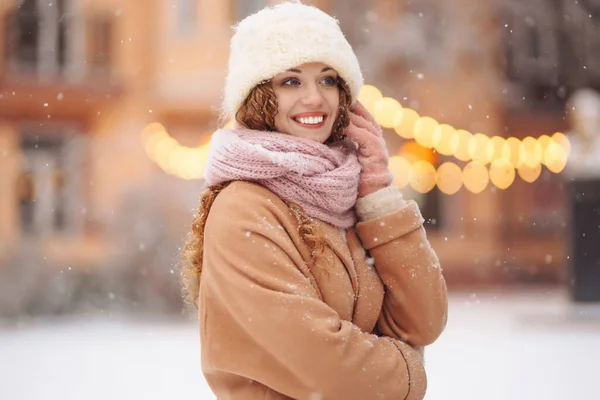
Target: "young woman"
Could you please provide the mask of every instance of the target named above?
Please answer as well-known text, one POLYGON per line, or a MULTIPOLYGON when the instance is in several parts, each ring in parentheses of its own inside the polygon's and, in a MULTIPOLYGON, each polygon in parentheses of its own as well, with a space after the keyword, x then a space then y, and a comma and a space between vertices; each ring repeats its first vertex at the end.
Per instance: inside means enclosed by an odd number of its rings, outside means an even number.
POLYGON ((447 313, 446 288, 437 256, 427 240, 420 211, 415 202, 406 202, 392 183, 385 143, 379 125, 356 99, 363 80, 356 56, 333 18, 315 8, 296 3, 283 3, 251 15, 238 25, 232 41, 223 108, 225 116, 235 118, 236 128, 216 131, 212 139, 206 173, 208 187, 201 200, 184 254, 183 284, 199 310, 203 374, 219 399, 423 399, 427 386, 420 348, 433 342, 443 330, 447 313))

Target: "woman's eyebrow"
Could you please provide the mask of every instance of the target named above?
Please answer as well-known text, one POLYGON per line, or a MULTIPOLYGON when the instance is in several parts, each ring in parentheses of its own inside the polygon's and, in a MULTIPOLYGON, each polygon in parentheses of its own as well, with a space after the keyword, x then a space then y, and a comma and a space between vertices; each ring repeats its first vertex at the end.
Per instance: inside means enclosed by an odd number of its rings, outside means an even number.
MULTIPOLYGON (((286 70, 289 72, 298 73, 302 73, 302 71, 298 69, 294 68, 293 68, 286 70)), ((333 70, 331 67, 326 67, 322 69, 321 72, 322 73, 333 70)))

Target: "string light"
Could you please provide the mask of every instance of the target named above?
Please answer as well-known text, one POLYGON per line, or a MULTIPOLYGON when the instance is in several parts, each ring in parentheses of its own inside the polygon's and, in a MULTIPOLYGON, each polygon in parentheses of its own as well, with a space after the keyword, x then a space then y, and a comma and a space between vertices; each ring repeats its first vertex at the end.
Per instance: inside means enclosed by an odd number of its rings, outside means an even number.
POLYGON ((420 117, 418 113, 414 110, 409 108, 402 108, 400 112, 396 113, 395 125, 394 129, 397 134, 402 137, 406 139, 414 139, 414 127, 416 122, 420 117))
POLYGON ((370 112, 373 112, 376 102, 383 97, 382 93, 379 89, 374 86, 370 85, 364 85, 361 90, 359 94, 358 99, 370 112))
POLYGON ((392 98, 388 97, 383 97, 375 102, 373 109, 373 114, 375 118, 380 125, 385 128, 394 128, 397 120, 402 117, 398 114, 402 113, 402 107, 398 101, 392 98))
POLYGON ((489 179, 489 175, 488 170, 482 162, 476 161, 471 161, 464 167, 463 172, 463 176, 464 186, 470 191, 475 194, 480 193, 487 187, 489 179))
POLYGON ((389 167, 394 176, 394 185, 401 189, 406 187, 409 183, 412 175, 412 170, 410 162, 405 158, 401 156, 394 156, 390 158, 389 167))
POLYGON ((437 183, 439 190, 445 194, 450 195, 454 194, 459 191, 463 184, 462 176, 462 172, 459 166, 451 162, 447 162, 439 166, 437 173, 437 183))
POLYGON ((473 137, 469 142, 468 153, 471 159, 478 161, 485 165, 489 163, 491 159, 491 154, 493 154, 493 145, 491 142, 489 137, 481 133, 476 133, 473 137))
POLYGON ((524 181, 528 183, 532 183, 536 181, 539 177, 541 173, 541 164, 538 164, 532 167, 524 162, 518 169, 518 174, 524 181))
MULTIPOLYGON (((408 140, 402 148, 399 155, 390 158, 390 169, 395 175, 394 184, 401 188, 409 186, 421 193, 427 193, 437 186, 444 193, 450 195, 458 192, 463 186, 472 193, 480 193, 491 183, 499 189, 506 189, 512 185, 517 174, 526 182, 533 183, 541 176, 542 165, 552 172, 559 174, 566 167, 571 148, 568 137, 559 131, 550 136, 544 134, 538 138, 527 137, 521 141, 514 137, 505 138, 498 136, 490 137, 483 133, 473 134, 465 129, 457 129, 447 124, 442 124, 430 117, 421 116, 413 109, 403 107, 396 99, 384 96, 376 86, 364 85, 357 99, 372 113, 382 127, 392 129, 401 137, 408 140), (452 156, 468 164, 463 169, 451 162, 445 162, 435 170, 436 159, 435 152, 445 156, 452 156)), ((164 171, 184 179, 202 179, 209 149, 209 143, 194 147, 183 146, 170 136, 162 124, 155 122, 148 125, 141 133, 142 144, 148 156, 164 171)), ((233 127, 233 121, 229 121, 225 127, 233 127)))
POLYGON ((142 143, 147 155, 164 171, 168 173, 183 179, 202 179, 204 174, 204 165, 205 167, 208 151, 208 143, 201 146, 192 148, 183 146, 176 140, 169 135, 164 126, 159 123, 151 123, 141 133, 142 143))
POLYGON ((503 158, 496 158, 491 164, 489 173, 492 184, 498 188, 504 190, 511 186, 514 181, 515 177, 515 169, 507 159, 503 158))
POLYGON ((457 151, 459 143, 458 136, 456 130, 451 126, 446 124, 442 124, 438 126, 433 135, 433 146, 437 152, 443 155, 449 156, 453 154, 457 151))
POLYGON ((434 135, 436 131, 439 126, 438 122, 434 119, 430 117, 420 117, 416 122, 414 126, 414 137, 417 142, 422 146, 426 148, 432 148, 434 145, 434 135))
POLYGON ((412 165, 412 173, 410 177, 410 184, 413 189, 420 193, 427 193, 435 187, 437 179, 437 173, 435 167, 427 161, 419 160, 412 165))
POLYGON ((471 157, 469 153, 470 143, 473 139, 473 137, 471 133, 465 130, 460 129, 456 131, 456 139, 458 143, 456 147, 456 151, 453 155, 458 159, 462 161, 469 161, 471 157))

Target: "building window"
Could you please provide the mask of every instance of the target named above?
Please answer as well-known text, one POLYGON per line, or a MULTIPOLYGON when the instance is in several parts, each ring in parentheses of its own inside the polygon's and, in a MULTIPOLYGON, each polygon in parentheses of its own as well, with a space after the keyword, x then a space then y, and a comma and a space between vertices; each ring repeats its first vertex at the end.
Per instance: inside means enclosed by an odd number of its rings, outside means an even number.
POLYGON ((594 7, 591 1, 569 1, 565 0, 528 2, 517 0, 509 0, 502 3, 501 16, 505 56, 506 76, 513 85, 514 94, 509 100, 507 105, 511 108, 522 109, 524 105, 529 108, 558 110, 564 108, 565 100, 576 90, 583 87, 600 88, 599 57, 600 42, 599 7, 594 7))
POLYGON ((46 132, 43 136, 24 132, 21 139, 21 158, 20 167, 15 184, 20 213, 21 230, 25 235, 38 236, 45 236, 59 234, 77 234, 81 232, 83 221, 82 212, 85 208, 83 203, 84 149, 84 140, 78 136, 68 137, 64 135, 53 136, 46 132))
POLYGON ((90 71, 93 76, 109 76, 111 68, 113 49, 113 18, 110 16, 97 15, 92 17, 88 20, 88 40, 87 47, 88 53, 87 58, 89 65, 90 71))
POLYGON ((236 21, 240 21, 246 17, 260 10, 268 5, 267 0, 236 0, 234 4, 235 10, 235 17, 236 21))
POLYGON ((32 73, 39 73, 45 75, 53 75, 63 73, 68 62, 69 43, 69 30, 71 23, 71 16, 69 12, 69 0, 19 0, 16 6, 8 15, 8 59, 12 69, 19 72, 32 73))
POLYGON ((56 139, 41 139, 31 136, 24 136, 21 143, 22 158, 21 163, 21 171, 17 179, 17 190, 21 219, 21 226, 24 233, 33 235, 42 234, 51 234, 63 232, 66 227, 65 191, 66 187, 64 166, 64 141, 56 139))
POLYGON ((25 0, 19 6, 11 21, 13 23, 12 27, 11 37, 13 41, 11 48, 14 62, 18 63, 22 68, 33 69, 37 66, 39 53, 38 50, 40 46, 40 34, 39 29, 41 21, 38 11, 37 0, 25 0))
POLYGON ((57 7, 58 22, 57 43, 56 52, 57 50, 57 63, 61 69, 65 67, 67 63, 68 40, 68 36, 70 25, 70 17, 67 9, 66 0, 55 0, 57 7))

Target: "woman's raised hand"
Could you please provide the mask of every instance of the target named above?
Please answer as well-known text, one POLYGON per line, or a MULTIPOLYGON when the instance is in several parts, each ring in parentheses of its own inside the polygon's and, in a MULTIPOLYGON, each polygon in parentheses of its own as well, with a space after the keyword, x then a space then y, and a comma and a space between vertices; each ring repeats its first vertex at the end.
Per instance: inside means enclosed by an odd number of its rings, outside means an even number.
POLYGON ((358 158, 362 168, 358 191, 358 197, 360 198, 384 188, 390 185, 393 180, 393 176, 388 168, 389 156, 381 128, 374 118, 364 106, 358 101, 350 111, 350 123, 345 132, 347 136, 357 144, 358 148, 358 158))

